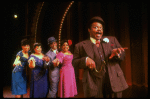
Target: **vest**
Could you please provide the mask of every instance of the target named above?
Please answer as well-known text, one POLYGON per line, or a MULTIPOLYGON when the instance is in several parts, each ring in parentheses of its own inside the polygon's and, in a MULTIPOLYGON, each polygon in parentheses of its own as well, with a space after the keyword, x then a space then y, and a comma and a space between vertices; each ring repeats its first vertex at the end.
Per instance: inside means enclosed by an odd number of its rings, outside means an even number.
POLYGON ((92 76, 96 76, 97 77, 102 78, 105 72, 106 72, 105 69, 105 65, 103 60, 105 59, 102 46, 101 47, 101 43, 99 47, 96 46, 96 45, 92 43, 92 47, 94 52, 94 60, 93 58, 94 62, 95 60, 96 68, 99 72, 102 67, 102 71, 98 73, 98 72, 95 71, 95 69, 90 71, 90 73, 92 76))

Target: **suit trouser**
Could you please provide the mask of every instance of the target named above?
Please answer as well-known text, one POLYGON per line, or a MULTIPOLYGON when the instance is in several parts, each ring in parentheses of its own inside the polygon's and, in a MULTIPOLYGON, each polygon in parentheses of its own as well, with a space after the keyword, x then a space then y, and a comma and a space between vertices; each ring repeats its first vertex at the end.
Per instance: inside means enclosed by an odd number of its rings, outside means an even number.
POLYGON ((49 73, 49 84, 50 82, 49 86, 50 84, 49 92, 47 97, 50 98, 56 98, 56 94, 58 89, 59 75, 59 68, 54 68, 54 70, 50 70, 49 73))
POLYGON ((122 92, 118 92, 114 93, 112 90, 110 83, 109 76, 107 72, 106 72, 103 78, 103 82, 102 87, 103 85, 103 90, 102 88, 104 98, 116 98, 114 97, 118 98, 122 98, 122 92))
MULTIPOLYGON (((111 98, 109 97, 113 98, 117 97, 118 98, 122 98, 122 92, 119 92, 115 93, 112 91, 109 79, 108 73, 104 73, 106 74, 102 77, 104 78, 100 78, 96 77, 95 80, 95 82, 98 88, 97 93, 98 94, 90 97, 91 98, 111 98)), ((87 99, 88 95, 89 94, 93 95, 90 93, 85 92, 88 90, 89 90, 87 87, 87 83, 83 83, 83 90, 85 91, 84 94, 84 95, 87 99)), ((92 93, 94 93, 93 91, 92 93)))

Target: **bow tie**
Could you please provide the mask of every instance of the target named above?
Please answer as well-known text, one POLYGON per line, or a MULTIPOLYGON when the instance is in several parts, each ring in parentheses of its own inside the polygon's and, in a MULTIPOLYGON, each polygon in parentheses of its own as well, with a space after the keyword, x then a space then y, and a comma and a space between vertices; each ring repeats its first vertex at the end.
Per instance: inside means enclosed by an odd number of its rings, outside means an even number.
POLYGON ((56 54, 58 54, 58 51, 56 51, 56 54))
POLYGON ((100 44, 100 40, 96 40, 96 45, 98 48, 100 44))

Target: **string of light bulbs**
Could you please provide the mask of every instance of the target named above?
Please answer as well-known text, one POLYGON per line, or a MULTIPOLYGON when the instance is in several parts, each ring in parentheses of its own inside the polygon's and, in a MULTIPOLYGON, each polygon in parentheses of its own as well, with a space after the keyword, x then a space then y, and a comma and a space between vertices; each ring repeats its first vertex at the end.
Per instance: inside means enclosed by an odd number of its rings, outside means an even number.
POLYGON ((40 8, 37 19, 36 23, 35 32, 35 41, 36 43, 36 39, 37 27, 39 18, 42 8, 44 4, 44 2, 43 2, 40 8))
POLYGON ((59 29, 59 34, 58 38, 59 42, 58 41, 59 45, 59 49, 60 47, 61 35, 62 26, 67 13, 74 2, 75 1, 71 1, 71 2, 65 11, 65 12, 62 18, 59 29))

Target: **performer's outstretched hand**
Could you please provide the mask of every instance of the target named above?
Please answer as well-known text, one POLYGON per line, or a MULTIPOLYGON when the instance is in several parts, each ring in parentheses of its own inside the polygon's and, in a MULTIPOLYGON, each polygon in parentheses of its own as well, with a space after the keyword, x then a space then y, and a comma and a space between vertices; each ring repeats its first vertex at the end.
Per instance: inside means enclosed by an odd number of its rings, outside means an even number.
POLYGON ((59 64, 60 63, 58 58, 55 59, 51 62, 53 62, 53 66, 57 67, 59 64))
POLYGON ((32 57, 28 60, 29 64, 30 69, 31 68, 35 68, 35 62, 36 62, 34 58, 35 57, 32 57))
POLYGON ((111 54, 109 58, 110 59, 111 59, 115 56, 121 57, 120 56, 121 52, 125 50, 123 49, 129 49, 126 47, 122 48, 117 48, 113 49, 111 54))
POLYGON ((45 56, 41 59, 44 61, 49 62, 50 60, 51 59, 47 56, 45 56))

